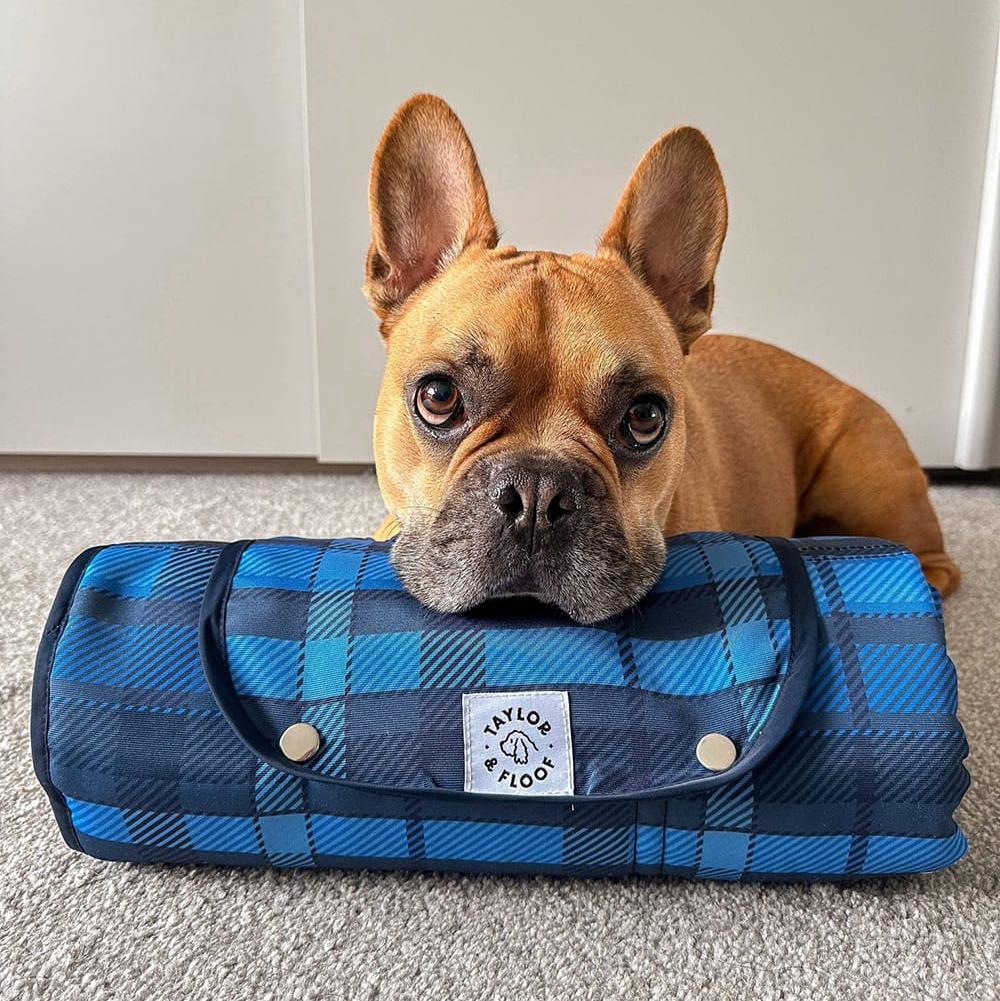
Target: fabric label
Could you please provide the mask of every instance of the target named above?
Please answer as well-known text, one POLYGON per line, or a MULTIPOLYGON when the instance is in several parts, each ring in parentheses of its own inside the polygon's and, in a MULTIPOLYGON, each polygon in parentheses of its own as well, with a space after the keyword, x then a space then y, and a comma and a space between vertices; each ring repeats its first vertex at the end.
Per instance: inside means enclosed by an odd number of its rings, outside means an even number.
POLYGON ((564 691, 532 691, 528 692, 463 693, 463 721, 465 764, 465 791, 480 794, 537 796, 573 794, 573 762, 568 693, 564 691))

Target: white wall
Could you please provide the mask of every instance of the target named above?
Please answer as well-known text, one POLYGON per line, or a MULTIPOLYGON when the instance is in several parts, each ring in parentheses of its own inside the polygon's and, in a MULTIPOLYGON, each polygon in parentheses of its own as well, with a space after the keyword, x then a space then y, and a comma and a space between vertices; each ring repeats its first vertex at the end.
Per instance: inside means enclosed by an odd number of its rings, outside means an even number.
POLYGON ((318 336, 313 331, 299 15, 297 0, 7 0, 0 4, 0 451, 316 455, 335 461, 370 460, 370 417, 383 359, 382 346, 360 290, 368 229, 366 193, 370 157, 384 124, 398 103, 415 90, 437 90, 457 107, 476 145, 505 238, 528 248, 591 249, 635 163, 656 135, 679 121, 699 124, 715 143, 730 191, 731 227, 719 278, 716 326, 788 346, 866 389, 893 410, 927 465, 952 463, 999 1, 965 0, 959 4, 866 0, 817 5, 793 0, 633 0, 629 3, 511 0, 502 6, 433 0, 303 0, 318 336))
POLYGON ((433 90, 452 102, 477 148, 504 239, 522 246, 580 251, 592 248, 637 160, 660 132, 681 121, 702 126, 716 147, 730 193, 730 229, 719 275, 716 326, 787 346, 874 394, 897 416, 926 465, 952 464, 997 26, 996 0, 964 0, 959 4, 877 0, 816 4, 793 0, 582 3, 577 0, 511 0, 503 5, 305 0, 312 187, 319 330, 320 444, 326 458, 368 459, 369 422, 383 350, 360 290, 368 232, 366 188, 369 157, 394 106, 415 90, 433 90))
POLYGON ((91 0, 3 0, 0 11, 0 451, 219 454, 315 454, 313 349, 308 274, 298 7, 294 0, 91 0))

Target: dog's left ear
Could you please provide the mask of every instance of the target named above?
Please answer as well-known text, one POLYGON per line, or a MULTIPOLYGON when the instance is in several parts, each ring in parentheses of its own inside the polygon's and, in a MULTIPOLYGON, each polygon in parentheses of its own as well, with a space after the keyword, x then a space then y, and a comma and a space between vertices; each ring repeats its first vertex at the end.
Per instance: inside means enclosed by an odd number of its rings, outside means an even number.
POLYGON ((727 228, 727 205, 723 178, 711 147, 702 132, 685 125, 666 133, 649 149, 635 171, 602 238, 599 250, 618 254, 659 298, 676 328, 685 351, 710 326, 714 289, 714 274, 727 228))

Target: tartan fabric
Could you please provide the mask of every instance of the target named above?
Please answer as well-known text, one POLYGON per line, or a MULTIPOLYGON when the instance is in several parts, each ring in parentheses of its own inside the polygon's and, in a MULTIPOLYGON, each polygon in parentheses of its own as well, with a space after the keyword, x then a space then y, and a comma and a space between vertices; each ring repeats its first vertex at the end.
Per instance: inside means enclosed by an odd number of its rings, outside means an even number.
POLYGON ((956 718, 956 676, 944 648, 940 604, 911 553, 893 544, 861 539, 774 540, 704 533, 671 538, 663 577, 638 608, 589 628, 539 608, 486 607, 466 616, 442 616, 419 605, 403 589, 390 564, 391 545, 367 540, 266 540, 229 548, 216 543, 128 544, 102 548, 77 560, 61 590, 40 649, 33 715, 35 765, 70 846, 107 859, 253 865, 425 869, 594 875, 665 874, 732 880, 830 880, 942 868, 965 854, 965 838, 951 817, 967 786, 965 737, 956 718), (554 689, 569 692, 576 795, 570 798, 507 798, 463 793, 462 693, 554 689), (284 762, 276 746, 283 729, 297 721, 311 722, 323 739, 318 755, 302 766, 284 762), (693 749, 704 732, 724 732, 739 748, 736 765, 717 775, 700 766, 693 749), (789 549, 804 572, 792 580, 789 549), (806 650, 805 616, 816 644, 806 650))

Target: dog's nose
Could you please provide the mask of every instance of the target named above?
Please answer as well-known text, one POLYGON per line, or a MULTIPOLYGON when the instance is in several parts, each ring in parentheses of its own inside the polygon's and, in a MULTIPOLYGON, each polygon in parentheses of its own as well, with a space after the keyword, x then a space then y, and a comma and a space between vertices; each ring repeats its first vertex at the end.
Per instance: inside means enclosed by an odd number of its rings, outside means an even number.
POLYGON ((489 484, 489 497, 509 527, 522 537, 530 552, 539 544, 543 536, 559 523, 575 514, 582 507, 584 491, 581 475, 572 468, 561 464, 536 461, 502 467, 494 472, 489 484))

